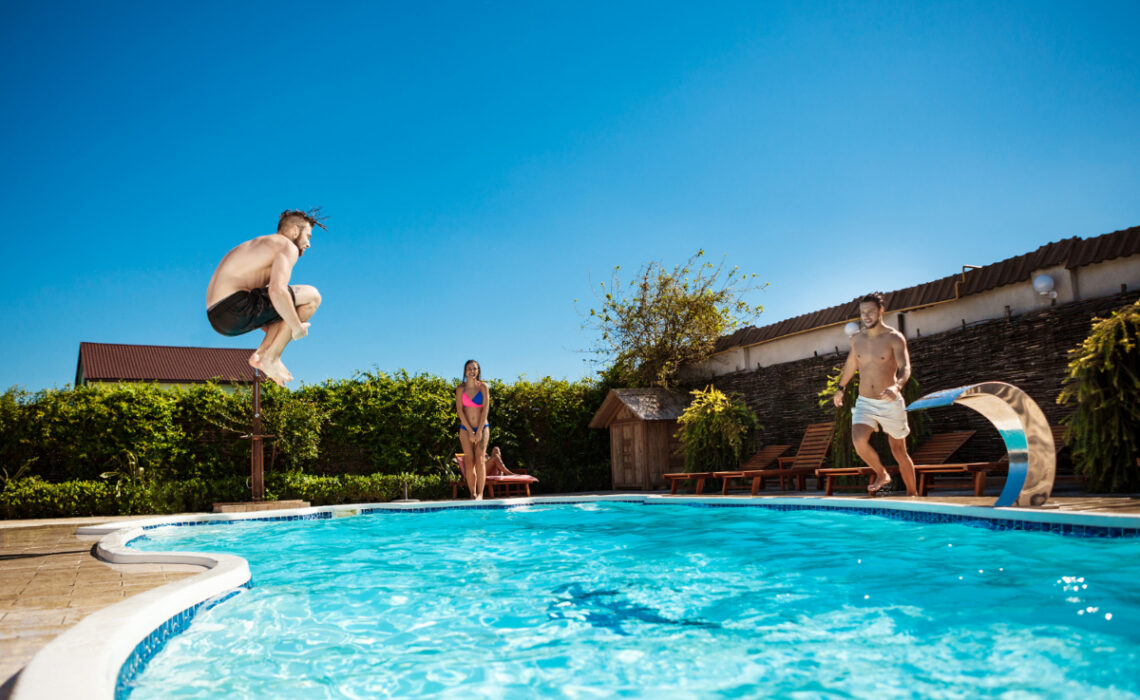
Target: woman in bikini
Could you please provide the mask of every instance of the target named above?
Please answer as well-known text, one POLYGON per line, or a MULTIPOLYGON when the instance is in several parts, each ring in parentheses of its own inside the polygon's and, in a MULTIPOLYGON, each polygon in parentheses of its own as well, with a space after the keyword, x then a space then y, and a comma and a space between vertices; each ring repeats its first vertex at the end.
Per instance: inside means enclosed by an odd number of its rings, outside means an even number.
POLYGON ((456 388, 456 407, 460 423, 459 428, 459 435, 464 455, 464 463, 467 467, 465 476, 470 490, 475 500, 482 500, 486 479, 486 453, 489 437, 489 424, 487 420, 489 408, 489 386, 481 380, 481 368, 476 360, 467 360, 464 369, 464 381, 456 388))

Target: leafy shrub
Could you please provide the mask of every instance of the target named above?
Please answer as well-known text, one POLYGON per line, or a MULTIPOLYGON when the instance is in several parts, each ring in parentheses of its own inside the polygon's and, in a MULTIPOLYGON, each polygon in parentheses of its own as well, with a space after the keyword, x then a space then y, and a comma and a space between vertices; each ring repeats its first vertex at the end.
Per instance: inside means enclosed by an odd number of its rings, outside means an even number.
POLYGON ((1135 461, 1140 454, 1140 301, 1115 311, 1109 319, 1095 319, 1090 335, 1076 348, 1071 351, 1067 375, 1058 403, 1073 405, 1073 413, 1065 419, 1076 472, 1088 480, 1089 490, 1112 492, 1132 492, 1140 490, 1140 470, 1135 461))
POLYGON ((728 396, 711 385, 704 390, 692 390, 693 400, 678 419, 679 429, 678 434, 685 457, 685 471, 692 472, 726 470, 739 466, 742 454, 752 433, 757 429, 757 420, 754 414, 743 401, 728 396))
POLYGON ((350 380, 331 381, 319 386, 305 387, 295 393, 321 408, 325 420, 319 451, 337 454, 337 447, 346 446, 358 448, 366 457, 371 471, 393 474, 414 470, 441 469, 458 447, 454 398, 455 385, 439 377, 423 374, 411 375, 402 370, 395 373, 373 372, 362 373, 350 380))
POLYGON ((105 481, 81 480, 58 483, 52 483, 34 476, 11 482, 0 495, 0 507, 6 519, 25 518, 43 518, 119 514, 113 485, 105 481))
POLYGON ((160 472, 179 459, 185 444, 182 433, 172 420, 174 402, 172 396, 152 385, 125 385, 98 385, 82 387, 67 391, 45 391, 37 393, 25 406, 28 413, 23 426, 27 433, 22 438, 34 444, 37 454, 34 472, 54 480, 93 479, 106 470, 124 467, 127 454, 133 454, 142 470, 160 472))

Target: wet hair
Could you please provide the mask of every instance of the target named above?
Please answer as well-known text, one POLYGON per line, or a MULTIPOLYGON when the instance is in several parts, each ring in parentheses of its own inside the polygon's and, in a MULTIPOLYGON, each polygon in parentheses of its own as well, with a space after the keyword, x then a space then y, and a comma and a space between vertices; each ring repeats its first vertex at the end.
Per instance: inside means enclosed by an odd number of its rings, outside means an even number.
POLYGON ((315 207, 308 210, 287 210, 281 213, 279 217, 279 221, 277 230, 280 232, 288 220, 298 218, 308 222, 311 226, 320 228, 327 231, 327 228, 321 223, 326 217, 321 214, 320 207, 315 207))
POLYGON ((879 292, 872 292, 862 297, 859 301, 860 304, 865 302, 874 303, 881 309, 885 309, 885 303, 884 296, 879 292))
POLYGON ((477 376, 477 381, 481 381, 481 364, 479 364, 477 360, 470 359, 465 362, 462 375, 462 381, 466 381, 466 377, 467 375, 466 371, 468 367, 471 363, 475 363, 479 369, 477 376))

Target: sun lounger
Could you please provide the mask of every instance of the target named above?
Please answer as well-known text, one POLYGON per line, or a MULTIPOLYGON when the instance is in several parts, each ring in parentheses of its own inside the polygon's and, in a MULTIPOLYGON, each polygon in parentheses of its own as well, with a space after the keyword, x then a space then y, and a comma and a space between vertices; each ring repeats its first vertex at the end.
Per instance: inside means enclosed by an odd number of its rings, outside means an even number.
MULTIPOLYGON (((1008 471, 1008 453, 998 460, 989 462, 938 464, 919 464, 917 458, 915 468, 918 479, 918 491, 920 496, 926 496, 930 488, 934 487, 935 477, 942 475, 969 476, 973 484, 974 495, 978 497, 984 496, 987 475, 992 472, 1008 471)), ((1064 434, 1065 430, 1063 426, 1051 426, 1056 453, 1065 447, 1064 434)), ((939 488, 955 488, 957 484, 940 484, 939 488)))
MULTIPOLYGON (((758 453, 742 464, 739 470, 714 472, 711 477, 723 479, 722 495, 727 495, 732 480, 739 478, 746 479, 751 479, 759 472, 766 470, 791 448, 791 445, 769 445, 762 448, 758 453)), ((760 489, 765 486, 764 478, 760 476, 760 489)))
POLYGON ((796 484, 798 490, 806 490, 806 477, 814 475, 828 452, 834 433, 834 421, 807 425, 795 457, 777 457, 778 468, 750 471, 753 478, 751 492, 753 496, 758 494, 760 486, 768 478, 779 479, 781 491, 785 489, 785 480, 796 484))
MULTIPOLYGON (((970 430, 934 434, 912 454, 912 460, 915 464, 938 465, 945 463, 976 431, 970 430)), ((830 468, 818 469, 816 475, 825 479, 825 495, 832 496, 835 479, 842 476, 855 476, 864 475, 874 479, 874 471, 868 466, 854 466, 842 468, 830 468)), ((897 466, 885 467, 892 476, 897 476, 899 472, 897 466)))
POLYGON ((675 495, 679 486, 680 482, 691 479, 696 481, 694 493, 697 495, 702 495, 706 480, 713 477, 714 472, 700 472, 686 473, 672 473, 662 474, 663 478, 671 482, 670 495, 675 495))
MULTIPOLYGON (((495 489, 499 487, 501 496, 508 496, 513 489, 520 488, 524 491, 526 497, 531 497, 530 484, 539 481, 535 477, 524 474, 512 474, 508 475, 487 475, 484 489, 486 497, 495 498, 495 489)), ((460 486, 466 487, 466 467, 463 453, 457 453, 455 458, 461 473, 461 478, 451 482, 453 500, 458 498, 458 490, 460 486)))

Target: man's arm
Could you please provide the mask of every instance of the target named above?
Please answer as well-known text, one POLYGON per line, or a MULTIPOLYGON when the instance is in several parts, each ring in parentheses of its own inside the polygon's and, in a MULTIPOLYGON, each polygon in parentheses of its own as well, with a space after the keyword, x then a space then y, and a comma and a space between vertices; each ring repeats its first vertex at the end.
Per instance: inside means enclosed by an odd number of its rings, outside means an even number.
POLYGON ((275 246, 274 256, 270 272, 270 277, 268 287, 270 299, 275 309, 292 332, 292 336, 294 340, 304 337, 308 334, 307 325, 300 320, 295 307, 293 298, 289 290, 289 285, 292 269, 297 259, 296 248, 286 240, 289 247, 275 246))
POLYGON ((911 368, 907 346, 905 338, 899 333, 892 341, 892 351, 896 365, 895 384, 885 390, 881 398, 893 400, 901 397, 903 388, 911 377, 911 368))
POLYGON ((833 396, 833 402, 835 406, 842 406, 846 386, 854 376, 857 369, 857 363, 854 345, 854 339, 852 339, 849 353, 839 379, 839 386, 836 392, 833 396))

